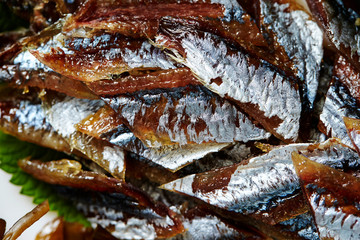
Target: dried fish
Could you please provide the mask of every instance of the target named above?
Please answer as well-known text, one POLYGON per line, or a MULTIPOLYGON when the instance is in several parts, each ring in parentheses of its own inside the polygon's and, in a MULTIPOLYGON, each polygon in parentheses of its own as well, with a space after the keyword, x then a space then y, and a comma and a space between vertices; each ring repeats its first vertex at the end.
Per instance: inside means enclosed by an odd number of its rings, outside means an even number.
POLYGON ((305 157, 298 154, 294 153, 292 157, 297 174, 299 177, 304 191, 310 204, 318 231, 321 239, 329 238, 336 239, 356 239, 360 238, 360 220, 359 215, 360 213, 358 208, 360 199, 360 182, 357 178, 327 166, 312 161, 305 157))
POLYGON ((16 101, 12 100, 0 100, 0 129, 5 132, 17 137, 23 140, 60 151, 70 153, 71 151, 67 142, 55 131, 47 120, 40 103, 38 102, 33 102, 29 100, 19 100, 16 101))
POLYGON ((294 233, 302 239, 315 240, 320 240, 319 235, 317 232, 316 226, 312 215, 308 212, 283 222, 279 223, 279 227, 282 228, 282 231, 294 233))
POLYGON ((329 88, 325 101, 322 113, 321 112, 320 119, 319 128, 322 132, 328 136, 332 137, 336 137, 342 140, 343 143, 349 146, 352 146, 352 142, 347 133, 345 125, 343 121, 343 117, 360 118, 360 110, 355 99, 351 96, 346 86, 335 80, 329 88))
POLYGON ((356 24, 356 20, 360 18, 360 14, 348 8, 344 5, 344 1, 340 0, 306 0, 313 15, 323 28, 326 35, 332 45, 345 56, 348 61, 350 61, 360 72, 360 28, 356 24))
POLYGON ((150 239, 169 238, 174 236, 177 234, 184 232, 184 228, 176 213, 175 213, 166 206, 158 202, 156 204, 154 208, 150 207, 139 207, 138 203, 125 195, 117 193, 103 193, 77 190, 68 188, 58 188, 59 193, 64 197, 68 198, 75 204, 79 211, 83 212, 93 226, 99 225, 106 229, 114 236, 119 239, 150 239))
POLYGON ((198 144, 209 142, 226 143, 231 143, 234 141, 241 141, 246 142, 252 140, 263 139, 270 136, 267 132, 255 126, 236 106, 201 87, 189 87, 183 88, 143 91, 130 95, 125 95, 109 98, 103 98, 119 115, 124 122, 134 134, 137 137, 148 147, 159 147, 165 145, 173 145, 176 143, 182 145, 195 143, 198 144))
POLYGON ((47 94, 43 102, 43 106, 45 110, 46 117, 54 129, 68 142, 70 146, 83 154, 95 162, 113 175, 119 178, 123 178, 125 169, 124 158, 124 153, 123 149, 101 140, 91 138, 77 131, 75 125, 88 116, 96 112, 104 103, 100 100, 92 100, 72 98, 67 96, 63 99, 47 94))
POLYGON ((76 125, 78 131, 99 139, 105 140, 128 151, 129 151, 145 158, 155 163, 172 171, 176 171, 185 166, 199 159, 212 152, 216 152, 223 148, 227 147, 230 143, 214 143, 192 144, 188 144, 180 146, 178 144, 169 146, 160 146, 156 148, 148 147, 129 130, 122 122, 114 111, 106 106, 95 113, 82 120, 79 124, 76 125))
POLYGON ((160 19, 165 16, 182 17, 193 17, 216 18, 220 18, 230 14, 231 8, 234 4, 238 5, 236 1, 224 1, 220 0, 212 1, 170 1, 144 1, 146 4, 136 1, 97 1, 91 0, 86 2, 76 14, 68 18, 64 27, 64 31, 69 31, 75 28, 86 27, 101 30, 102 29, 113 32, 118 32, 126 36, 139 37, 144 37, 153 38, 157 31, 160 19))
POLYGON ((347 117, 344 117, 343 120, 346 127, 347 132, 351 140, 354 147, 358 153, 359 155, 360 153, 360 137, 359 139, 360 131, 360 119, 356 119, 347 117))
POLYGON ((247 113, 262 125, 267 130, 276 136, 286 141, 297 141, 301 111, 301 104, 300 95, 295 83, 295 86, 284 76, 268 67, 265 63, 255 59, 244 53, 230 48, 226 43, 217 37, 209 33, 201 33, 179 29, 162 25, 163 32, 156 37, 156 44, 172 51, 174 59, 182 63, 191 69, 203 84, 207 88, 223 97, 233 100, 247 113))
POLYGON ((123 73, 144 69, 152 70, 161 69, 171 69, 176 68, 175 63, 168 59, 165 54, 158 49, 154 47, 146 40, 141 39, 137 40, 118 35, 113 36, 108 34, 96 35, 90 38, 84 37, 80 38, 68 39, 70 37, 60 33, 48 41, 37 48, 30 51, 37 59, 55 71, 67 77, 87 82, 104 79, 111 79, 123 73), (69 41, 75 41, 74 46, 69 43, 69 41))
POLYGON ((296 3, 290 0, 261 0, 259 3, 259 14, 260 22, 265 30, 278 44, 284 48, 289 58, 293 62, 296 74, 304 83, 303 91, 305 96, 309 102, 309 107, 312 108, 317 92, 320 66, 323 55, 322 45, 323 39, 323 35, 321 30, 316 23, 306 11, 296 3))
POLYGON ((333 74, 335 78, 336 76, 336 80, 340 81, 344 86, 346 86, 349 91, 349 93, 352 97, 356 99, 359 104, 360 102, 360 81, 359 83, 360 76, 360 72, 355 69, 352 64, 348 61, 341 55, 339 55, 334 66, 334 72, 333 74))
POLYGON ((192 75, 191 71, 187 68, 181 67, 183 68, 178 68, 166 70, 161 70, 144 74, 134 75, 122 76, 118 78, 110 80, 103 80, 88 82, 87 85, 95 94, 102 96, 108 96, 129 93, 131 93, 142 90, 150 90, 158 88, 168 88, 183 87, 189 85, 200 85, 201 83, 192 75))
MULTIPOLYGON (((212 205, 234 212, 246 214, 255 214, 269 213, 275 207, 280 205, 293 198, 299 193, 300 189, 299 181, 294 169, 291 159, 291 153, 295 151, 300 151, 305 155, 314 160, 338 168, 343 169, 350 168, 355 169, 360 166, 359 158, 356 152, 335 140, 330 140, 321 144, 309 145, 311 144, 292 144, 277 148, 264 155, 250 159, 247 164, 236 164, 231 166, 197 174, 190 175, 166 184, 162 185, 162 188, 191 196, 202 200, 212 205)), ((301 206, 301 202, 297 197, 294 210, 287 206, 284 214, 276 217, 283 222, 286 217, 290 218, 307 211, 306 205, 303 209, 297 209, 301 206)), ((276 221, 276 218, 269 218, 276 221)))

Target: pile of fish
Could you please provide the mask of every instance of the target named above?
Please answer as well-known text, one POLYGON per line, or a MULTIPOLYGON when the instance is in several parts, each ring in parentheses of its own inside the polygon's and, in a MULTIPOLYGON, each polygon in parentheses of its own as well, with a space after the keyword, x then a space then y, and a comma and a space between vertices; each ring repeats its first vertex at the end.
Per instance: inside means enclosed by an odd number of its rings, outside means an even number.
POLYGON ((30 21, 29 29, 0 34, 0 129, 21 139, 66 153, 70 158, 48 162, 26 159, 20 161, 19 166, 26 172, 43 181, 53 184, 60 196, 71 200, 79 211, 86 216, 94 228, 98 226, 110 232, 113 237, 122 239, 360 239, 360 3, 350 0, 307 0, 307 4, 289 0, 126 0, 51 0, 47 1, 21 0, 7 3, 13 10, 30 21))

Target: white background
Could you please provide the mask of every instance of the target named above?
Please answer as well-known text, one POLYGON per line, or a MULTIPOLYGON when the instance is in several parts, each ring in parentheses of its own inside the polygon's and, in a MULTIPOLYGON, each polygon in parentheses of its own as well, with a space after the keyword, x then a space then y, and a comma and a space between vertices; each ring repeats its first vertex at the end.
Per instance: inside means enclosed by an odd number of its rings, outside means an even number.
MULTIPOLYGON (((21 186, 16 186, 9 182, 11 175, 7 173, 0 169, 0 217, 6 221, 7 225, 6 229, 8 230, 15 222, 27 213, 33 209, 36 205, 32 203, 32 198, 21 194, 20 193, 21 186)), ((35 239, 36 234, 40 231, 45 224, 53 220, 57 216, 55 212, 49 212, 45 215, 38 221, 24 232, 18 239, 21 240, 31 240, 35 239)))

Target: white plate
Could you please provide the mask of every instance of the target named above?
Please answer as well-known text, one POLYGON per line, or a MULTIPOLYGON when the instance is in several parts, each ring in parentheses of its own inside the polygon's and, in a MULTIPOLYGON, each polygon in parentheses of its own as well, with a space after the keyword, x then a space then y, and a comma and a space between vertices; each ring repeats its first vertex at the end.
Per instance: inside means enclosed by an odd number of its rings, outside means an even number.
MULTIPOLYGON (((0 218, 6 220, 7 226, 6 228, 7 230, 19 219, 34 208, 36 205, 32 203, 32 198, 24 195, 20 194, 21 187, 16 186, 9 182, 11 175, 1 170, 0 171, 0 209, 0 218)), ((42 229, 45 224, 53 220, 57 216, 55 212, 49 212, 33 225, 25 231, 23 233, 18 239, 21 240, 34 240, 38 232, 42 229)))

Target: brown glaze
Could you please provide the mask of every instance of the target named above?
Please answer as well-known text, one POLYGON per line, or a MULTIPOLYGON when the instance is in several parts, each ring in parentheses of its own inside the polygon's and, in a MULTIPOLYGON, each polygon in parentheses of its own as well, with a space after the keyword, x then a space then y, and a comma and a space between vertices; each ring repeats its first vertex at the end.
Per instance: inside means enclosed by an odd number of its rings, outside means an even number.
POLYGON ((94 114, 90 115, 84 119, 79 123, 75 125, 76 129, 80 132, 84 133, 92 137, 94 137, 100 139, 102 134, 107 133, 111 131, 117 127, 122 124, 122 122, 117 116, 116 112, 109 107, 105 106, 101 108, 94 114))
POLYGON ((103 192, 114 192, 121 193, 134 199, 142 206, 150 208, 162 217, 168 216, 175 224, 169 228, 166 227, 158 229, 158 235, 163 236, 172 236, 174 232, 183 232, 183 227, 181 222, 178 218, 176 214, 163 204, 159 202, 155 202, 146 194, 142 191, 123 181, 115 178, 105 176, 105 175, 87 171, 81 170, 81 164, 73 160, 65 160, 47 162, 43 162, 36 160, 31 161, 27 159, 24 159, 18 162, 18 163, 22 170, 23 170, 34 177, 40 180, 51 184, 55 184, 77 188, 103 192))
POLYGON ((52 71, 35 70, 27 71, 20 71, 16 65, 3 65, 0 69, 0 80, 10 83, 14 87, 18 88, 35 87, 41 89, 53 90, 73 97, 89 99, 97 99, 98 97, 91 92, 87 86, 83 82, 72 79, 65 76, 52 71))
POLYGON ((178 68, 176 69, 172 69, 152 72, 145 74, 135 75, 131 75, 123 77, 118 78, 113 80, 103 80, 95 81, 87 83, 87 86, 96 94, 101 96, 112 95, 116 95, 120 94, 131 93, 142 90, 149 90, 159 88, 168 88, 181 87, 189 85, 199 85, 200 83, 192 74, 188 68, 178 68))
POLYGON ((292 157, 295 169, 301 181, 303 189, 308 198, 316 189, 310 185, 315 185, 317 189, 322 189, 324 190, 317 193, 328 196, 329 202, 324 203, 329 207, 332 206, 336 206, 346 212, 355 214, 360 217, 360 211, 353 204, 360 201, 360 182, 358 178, 330 167, 314 162, 299 154, 293 152, 292 157))
POLYGON ((258 211, 254 213, 248 215, 263 222, 272 225, 280 224, 279 223, 293 218, 301 214, 307 213, 310 209, 301 191, 300 193, 290 197, 287 200, 280 203, 276 206, 267 211, 258 211))
POLYGON ((197 174, 194 179, 192 186, 193 192, 195 192, 199 191, 204 194, 218 189, 224 189, 226 192, 226 188, 231 178, 233 173, 237 170, 238 165, 233 165, 231 166, 219 169, 215 169, 214 171, 205 172, 202 174, 197 174))
POLYGON ((184 17, 192 17, 190 16, 217 18, 223 16, 223 9, 221 5, 208 3, 193 3, 189 1, 178 2, 174 1, 167 1, 164 3, 157 1, 148 2, 144 4, 133 2, 120 1, 116 2, 106 1, 99 3, 96 1, 87 1, 76 14, 68 19, 64 27, 64 31, 69 31, 75 28, 84 27, 89 27, 95 29, 102 30, 102 29, 113 32, 118 32, 126 36, 139 37, 146 37, 153 38, 157 31, 160 18, 165 16, 184 17))

